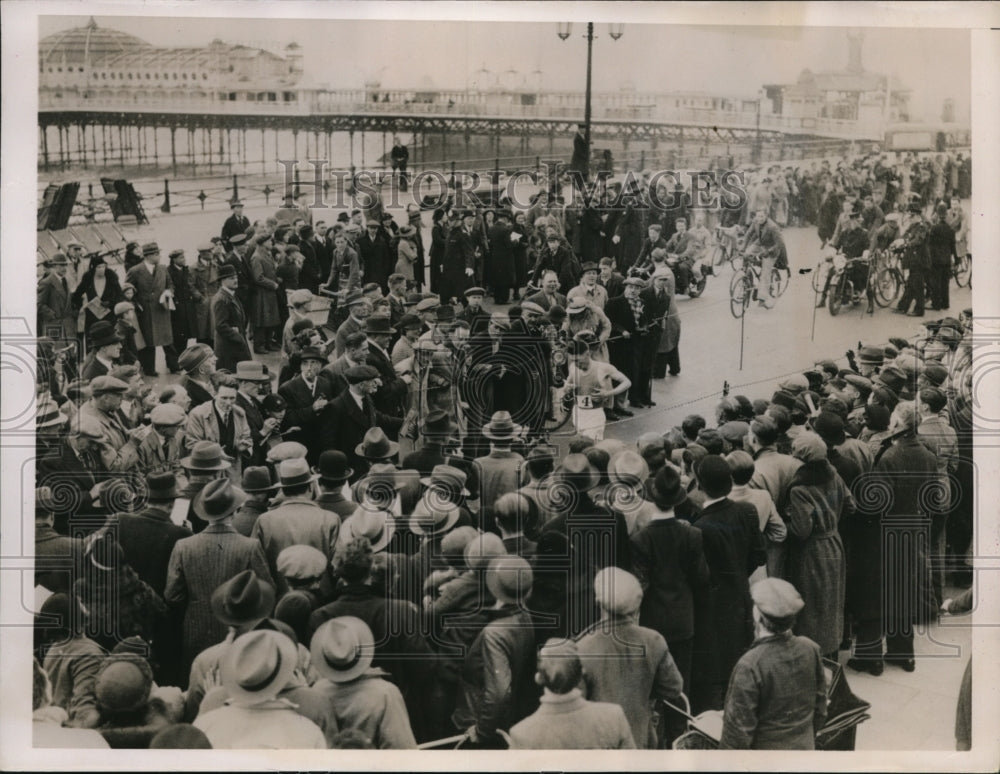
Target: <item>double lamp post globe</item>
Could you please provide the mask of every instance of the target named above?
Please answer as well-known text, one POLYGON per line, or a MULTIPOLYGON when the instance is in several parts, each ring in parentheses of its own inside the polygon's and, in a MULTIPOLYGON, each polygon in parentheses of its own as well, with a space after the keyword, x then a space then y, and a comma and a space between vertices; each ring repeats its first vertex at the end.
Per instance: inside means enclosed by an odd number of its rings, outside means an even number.
MULTIPOLYGON (((592 70, 592 49, 594 37, 594 23, 590 21, 587 25, 587 32, 585 36, 587 40, 587 61, 586 78, 584 132, 587 154, 583 173, 584 179, 589 179, 589 174, 591 147, 591 92, 592 70)), ((562 22, 558 23, 557 34, 562 41, 567 40, 572 33, 572 22, 562 22)), ((610 23, 609 28, 609 36, 616 41, 622 37, 624 30, 624 25, 620 23, 610 23)))

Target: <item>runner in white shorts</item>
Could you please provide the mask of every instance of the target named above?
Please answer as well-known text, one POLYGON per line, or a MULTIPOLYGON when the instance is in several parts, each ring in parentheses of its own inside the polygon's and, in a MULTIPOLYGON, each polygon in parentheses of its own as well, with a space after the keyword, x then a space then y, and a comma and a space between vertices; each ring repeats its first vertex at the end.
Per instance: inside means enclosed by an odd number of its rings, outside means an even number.
POLYGON ((572 399, 574 424, 578 433, 598 441, 603 440, 606 420, 604 408, 613 404, 614 396, 627 391, 631 385, 631 381, 610 363, 594 361, 591 357, 590 348, 586 342, 575 340, 569 346, 570 362, 566 384, 565 400, 572 399))

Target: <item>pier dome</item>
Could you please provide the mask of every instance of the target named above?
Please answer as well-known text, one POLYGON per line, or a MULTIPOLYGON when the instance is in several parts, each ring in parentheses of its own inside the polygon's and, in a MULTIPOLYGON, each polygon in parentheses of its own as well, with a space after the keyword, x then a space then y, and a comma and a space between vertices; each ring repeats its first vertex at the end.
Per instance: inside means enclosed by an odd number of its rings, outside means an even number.
POLYGON ((136 53, 153 48, 150 44, 128 33, 108 28, 100 28, 92 17, 86 26, 61 31, 45 37, 39 43, 40 65, 57 64, 65 66, 91 66, 108 57, 129 53, 136 53))

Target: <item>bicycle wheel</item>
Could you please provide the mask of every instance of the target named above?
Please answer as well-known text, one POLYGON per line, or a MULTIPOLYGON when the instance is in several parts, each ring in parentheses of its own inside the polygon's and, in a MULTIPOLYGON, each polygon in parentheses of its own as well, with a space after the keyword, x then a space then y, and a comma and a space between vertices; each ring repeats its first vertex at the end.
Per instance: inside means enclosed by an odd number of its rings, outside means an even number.
POLYGON ((728 257, 730 264, 735 272, 743 270, 745 265, 744 257, 742 253, 735 249, 730 249, 728 257))
POLYGON ((719 266, 727 260, 727 255, 726 251, 722 245, 717 243, 714 247, 711 256, 711 267, 719 266))
POLYGON ((902 289, 902 281, 896 269, 884 268, 879 270, 875 280, 874 294, 876 303, 883 308, 888 306, 897 299, 902 289))
POLYGON ((828 272, 826 269, 826 261, 821 261, 816 266, 812 273, 811 281, 812 289, 818 294, 823 292, 828 272))
POLYGON ((790 270, 773 269, 771 277, 771 294, 772 298, 778 298, 784 293, 788 286, 791 274, 790 270))
POLYGON ((738 319, 743 316, 749 304, 750 296, 749 284, 747 280, 747 272, 740 270, 733 275, 730 285, 730 307, 732 315, 738 319))
POLYGON ((953 275, 958 287, 964 287, 971 284, 971 255, 967 254, 959 257, 958 261, 953 264, 953 275))

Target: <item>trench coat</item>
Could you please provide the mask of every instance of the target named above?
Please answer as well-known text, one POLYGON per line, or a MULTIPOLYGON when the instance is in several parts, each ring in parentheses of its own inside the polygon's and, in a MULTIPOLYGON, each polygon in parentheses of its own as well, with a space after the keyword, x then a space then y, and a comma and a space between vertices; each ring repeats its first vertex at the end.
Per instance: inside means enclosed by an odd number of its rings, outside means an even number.
POLYGON ((281 324, 276 291, 279 286, 275 262, 271 255, 266 250, 258 248, 255 252, 251 261, 251 268, 254 285, 257 291, 253 298, 251 314, 251 323, 256 328, 263 328, 274 327, 281 324))
POLYGON ((127 282, 136 288, 134 300, 140 331, 147 347, 168 346, 173 343, 173 333, 170 310, 159 302, 163 292, 168 289, 173 290, 173 284, 166 267, 162 265, 156 265, 151 273, 147 265, 144 261, 127 272, 127 282))
POLYGON ((838 526, 841 517, 852 515, 854 508, 853 498, 841 478, 827 461, 817 467, 805 465, 796 472, 789 491, 789 503, 785 516, 789 534, 787 538, 787 554, 784 576, 799 592, 806 605, 797 618, 794 630, 797 635, 808 637, 819 645, 821 653, 836 653, 843 635, 843 617, 846 589, 846 566, 844 549, 838 526), (822 471, 827 474, 828 480, 821 481, 822 471))

